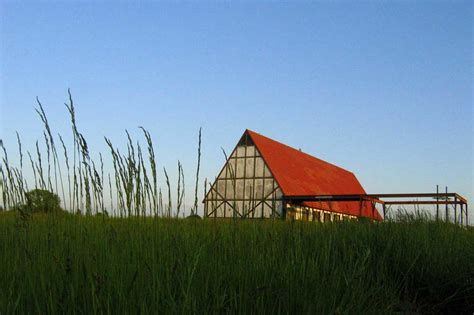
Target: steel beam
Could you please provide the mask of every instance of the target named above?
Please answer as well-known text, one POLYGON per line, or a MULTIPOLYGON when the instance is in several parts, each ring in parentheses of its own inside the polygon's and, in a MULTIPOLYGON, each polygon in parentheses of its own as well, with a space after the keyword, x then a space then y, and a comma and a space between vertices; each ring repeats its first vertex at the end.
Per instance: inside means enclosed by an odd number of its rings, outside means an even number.
POLYGON ((441 205, 460 204, 466 204, 460 201, 453 202, 455 201, 386 201, 385 204, 396 205, 441 205))

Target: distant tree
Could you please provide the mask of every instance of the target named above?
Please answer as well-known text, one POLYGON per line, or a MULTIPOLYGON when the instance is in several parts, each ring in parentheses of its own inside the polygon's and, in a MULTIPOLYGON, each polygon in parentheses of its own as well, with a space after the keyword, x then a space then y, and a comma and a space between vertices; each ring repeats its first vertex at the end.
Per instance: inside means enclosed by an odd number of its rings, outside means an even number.
POLYGON ((26 208, 33 213, 38 212, 50 213, 62 210, 60 204, 60 200, 59 196, 54 193, 47 190, 38 189, 34 189, 26 193, 26 200, 27 198, 26 208))

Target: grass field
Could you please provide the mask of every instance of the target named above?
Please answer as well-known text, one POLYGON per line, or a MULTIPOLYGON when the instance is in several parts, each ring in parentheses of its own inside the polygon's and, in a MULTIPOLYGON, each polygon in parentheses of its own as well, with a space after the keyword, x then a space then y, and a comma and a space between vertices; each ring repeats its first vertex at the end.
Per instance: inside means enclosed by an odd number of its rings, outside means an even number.
POLYGON ((0 314, 21 313, 114 313, 310 313, 329 314, 436 313, 471 314, 474 310, 474 231, 449 224, 410 219, 404 222, 319 224, 299 222, 265 221, 230 221, 136 218, 119 219, 65 215, 36 215, 23 218, 11 212, 0 214, 0 314))

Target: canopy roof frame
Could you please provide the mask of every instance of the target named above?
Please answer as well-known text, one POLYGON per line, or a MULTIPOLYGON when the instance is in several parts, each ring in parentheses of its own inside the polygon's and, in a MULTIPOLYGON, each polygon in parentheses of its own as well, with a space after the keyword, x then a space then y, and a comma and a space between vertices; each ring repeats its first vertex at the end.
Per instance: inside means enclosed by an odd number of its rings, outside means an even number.
POLYGON ((463 213, 465 210, 465 222, 468 226, 468 206, 467 199, 456 193, 441 193, 396 193, 366 194, 348 194, 326 195, 303 195, 283 196, 282 200, 286 202, 301 203, 310 201, 331 202, 336 202, 359 201, 359 202, 366 201, 383 205, 383 217, 386 218, 386 205, 447 205, 454 205, 456 214, 456 206, 460 204, 461 212, 461 226, 463 223, 463 213), (413 198, 432 198, 432 200, 413 200, 413 198), (383 200, 380 198, 389 199, 398 199, 396 200, 383 200), (406 200, 407 198, 411 198, 411 200, 406 200))

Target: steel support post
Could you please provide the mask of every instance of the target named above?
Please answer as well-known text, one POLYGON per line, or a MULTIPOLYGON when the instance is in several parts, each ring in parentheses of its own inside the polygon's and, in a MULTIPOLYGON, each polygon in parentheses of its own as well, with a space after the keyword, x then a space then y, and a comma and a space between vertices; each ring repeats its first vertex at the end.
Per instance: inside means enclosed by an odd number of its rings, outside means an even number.
POLYGON ((449 222, 448 204, 447 201, 448 203, 448 198, 447 194, 448 192, 448 188, 446 185, 445 193, 446 191, 445 201, 446 199, 445 212, 445 221, 448 222, 449 222))

